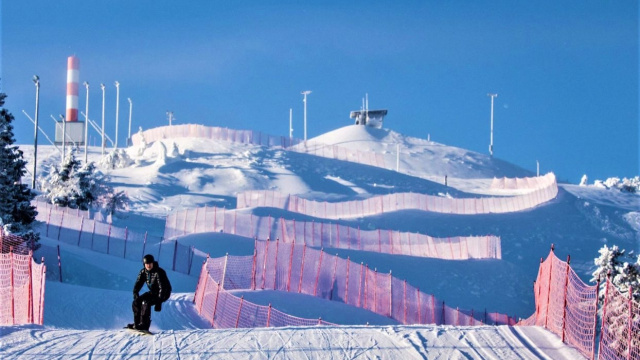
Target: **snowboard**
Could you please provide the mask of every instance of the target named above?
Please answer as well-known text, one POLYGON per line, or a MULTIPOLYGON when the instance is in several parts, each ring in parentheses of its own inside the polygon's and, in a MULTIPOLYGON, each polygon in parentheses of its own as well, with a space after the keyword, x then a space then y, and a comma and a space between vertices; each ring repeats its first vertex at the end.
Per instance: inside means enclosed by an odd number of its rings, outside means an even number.
POLYGON ((153 335, 155 334, 147 330, 141 330, 130 328, 129 328, 125 326, 124 329, 130 330, 129 331, 139 335, 153 335))

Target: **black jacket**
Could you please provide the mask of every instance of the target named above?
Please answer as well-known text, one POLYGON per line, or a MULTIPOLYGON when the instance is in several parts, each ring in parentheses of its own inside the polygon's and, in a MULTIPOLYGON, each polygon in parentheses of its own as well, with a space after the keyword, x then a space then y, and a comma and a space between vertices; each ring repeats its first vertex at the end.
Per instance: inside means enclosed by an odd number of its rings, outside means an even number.
POLYGON ((133 290, 134 294, 138 294, 145 282, 146 282, 150 292, 161 301, 164 302, 170 297, 172 289, 171 285, 165 271, 159 267, 158 262, 154 261, 152 270, 148 271, 144 268, 138 274, 133 290))

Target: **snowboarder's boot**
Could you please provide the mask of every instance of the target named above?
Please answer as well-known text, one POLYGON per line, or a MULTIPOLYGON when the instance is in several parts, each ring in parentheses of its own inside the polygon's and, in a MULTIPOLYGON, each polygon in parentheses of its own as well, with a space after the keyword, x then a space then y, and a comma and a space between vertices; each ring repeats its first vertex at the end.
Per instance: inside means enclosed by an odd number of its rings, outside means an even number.
POLYGON ((133 327, 137 330, 149 331, 151 320, 146 320, 139 324, 137 324, 133 327))

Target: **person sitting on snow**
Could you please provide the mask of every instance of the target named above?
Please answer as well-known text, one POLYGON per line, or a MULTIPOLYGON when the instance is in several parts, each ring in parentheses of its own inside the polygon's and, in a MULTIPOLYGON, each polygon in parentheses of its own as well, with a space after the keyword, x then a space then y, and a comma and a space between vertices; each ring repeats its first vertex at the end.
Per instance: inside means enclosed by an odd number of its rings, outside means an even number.
POLYGON ((139 273, 135 282, 133 290, 133 299, 132 307, 134 318, 134 324, 127 324, 127 328, 148 331, 151 323, 151 306, 155 306, 155 311, 161 311, 162 303, 170 297, 172 289, 170 282, 164 270, 160 268, 157 262, 152 255, 148 254, 143 257, 144 268, 139 273), (149 291, 139 295, 139 292, 143 286, 146 282, 149 291))

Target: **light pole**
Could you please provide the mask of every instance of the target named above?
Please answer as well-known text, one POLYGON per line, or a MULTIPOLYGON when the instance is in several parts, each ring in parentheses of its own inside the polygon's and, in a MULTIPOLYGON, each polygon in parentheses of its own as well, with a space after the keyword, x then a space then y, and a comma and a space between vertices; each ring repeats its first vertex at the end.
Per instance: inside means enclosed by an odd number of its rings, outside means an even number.
POLYGON ((127 146, 131 145, 130 144, 131 138, 131 128, 132 110, 132 102, 131 98, 127 98, 128 101, 130 106, 129 107, 129 120, 128 131, 127 146))
POLYGON ((293 134, 292 121, 292 110, 290 107, 289 126, 289 135, 290 141, 289 145, 291 146, 291 142, 293 134))
POLYGON ((497 94, 493 93, 488 93, 487 95, 491 97, 491 115, 490 136, 490 144, 489 148, 490 156, 493 157, 493 127, 494 107, 494 98, 498 96, 497 94))
POLYGON ((39 82, 39 78, 38 74, 33 76, 33 81, 36 87, 36 96, 35 109, 34 144, 34 155, 33 172, 32 185, 32 189, 35 189, 36 185, 36 181, 37 149, 38 127, 39 101, 39 92, 40 86, 39 82))
POLYGON ((307 136, 307 95, 311 93, 311 91, 302 91, 301 94, 304 95, 304 100, 303 98, 304 106, 304 140, 306 144, 307 136))
POLYGON ((118 81, 115 81, 116 91, 116 129, 115 138, 114 149, 117 149, 118 145, 118 129, 119 109, 119 85, 120 85, 118 81))
POLYGON ((59 114, 60 120, 62 127, 62 143, 63 151, 62 149, 63 154, 61 164, 63 167, 66 155, 66 122, 65 117, 61 114, 59 114))
POLYGON ((168 118, 169 124, 169 126, 172 126, 173 112, 171 111, 167 111, 166 113, 168 118))
POLYGON ((105 134, 104 130, 105 124, 105 86, 102 82, 100 85, 102 92, 102 118, 101 139, 101 156, 104 157, 105 147, 105 134))
POLYGON ((89 83, 85 81, 83 83, 86 89, 86 100, 85 117, 85 121, 84 152, 85 158, 84 160, 86 165, 88 161, 88 120, 89 98, 89 83))

